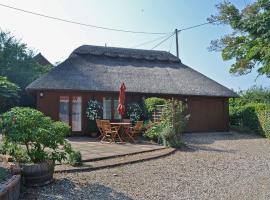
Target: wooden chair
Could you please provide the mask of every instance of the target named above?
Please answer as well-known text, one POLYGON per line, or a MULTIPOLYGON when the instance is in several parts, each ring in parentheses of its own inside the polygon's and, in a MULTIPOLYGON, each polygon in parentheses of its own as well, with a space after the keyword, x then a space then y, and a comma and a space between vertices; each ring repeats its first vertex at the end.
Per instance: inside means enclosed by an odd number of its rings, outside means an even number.
POLYGON ((101 139, 104 135, 105 134, 103 130, 102 131, 102 127, 101 120, 100 119, 96 119, 96 121, 97 127, 100 133, 100 136, 96 138, 98 139, 97 140, 101 139))
POLYGON ((133 139, 138 136, 141 131, 142 131, 143 125, 143 121, 137 121, 135 125, 136 126, 130 127, 129 132, 130 135, 133 139))
POLYGON ((122 142, 123 142, 119 134, 119 130, 120 128, 121 127, 117 126, 112 127, 109 120, 101 120, 101 125, 102 129, 104 132, 104 134, 101 140, 101 142, 105 140, 106 139, 110 139, 110 143, 115 142, 117 138, 117 136, 121 143, 122 142))

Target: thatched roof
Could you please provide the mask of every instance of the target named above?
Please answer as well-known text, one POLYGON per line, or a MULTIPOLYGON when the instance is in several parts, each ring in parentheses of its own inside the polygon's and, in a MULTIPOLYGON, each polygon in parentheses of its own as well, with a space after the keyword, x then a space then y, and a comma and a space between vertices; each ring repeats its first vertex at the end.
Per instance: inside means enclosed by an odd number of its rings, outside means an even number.
POLYGON ((237 95, 227 88, 212 80, 200 73, 185 65, 176 57, 169 53, 164 51, 143 50, 95 46, 85 45, 74 50, 68 59, 53 69, 47 74, 39 78, 30 84, 26 89, 30 91, 39 90, 67 90, 90 91, 119 92, 120 83, 124 82, 127 88, 127 92, 163 94, 189 95, 208 96, 233 97, 237 95))
POLYGON ((36 62, 42 66, 51 65, 53 65, 40 53, 37 54, 37 55, 33 57, 36 62))

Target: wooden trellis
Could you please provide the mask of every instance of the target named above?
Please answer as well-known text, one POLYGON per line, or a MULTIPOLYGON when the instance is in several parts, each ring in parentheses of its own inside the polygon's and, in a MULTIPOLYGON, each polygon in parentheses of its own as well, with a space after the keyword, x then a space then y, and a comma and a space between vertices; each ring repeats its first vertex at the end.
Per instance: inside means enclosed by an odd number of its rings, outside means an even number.
POLYGON ((156 122, 160 122, 161 121, 161 117, 163 113, 164 107, 164 105, 156 105, 155 109, 152 116, 153 117, 153 121, 156 122))

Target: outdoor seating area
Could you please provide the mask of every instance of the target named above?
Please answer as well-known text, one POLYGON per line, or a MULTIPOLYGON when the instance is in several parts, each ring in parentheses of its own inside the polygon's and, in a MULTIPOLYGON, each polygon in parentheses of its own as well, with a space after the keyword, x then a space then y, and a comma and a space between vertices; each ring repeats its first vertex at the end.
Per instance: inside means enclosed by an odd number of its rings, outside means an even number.
POLYGON ((126 142, 130 142, 134 143, 141 132, 143 127, 143 121, 137 121, 133 127, 130 119, 123 119, 122 122, 112 122, 109 120, 104 120, 96 119, 96 122, 100 135, 97 139, 101 142, 110 142, 108 143, 116 142, 114 143, 119 142, 121 143, 126 142))

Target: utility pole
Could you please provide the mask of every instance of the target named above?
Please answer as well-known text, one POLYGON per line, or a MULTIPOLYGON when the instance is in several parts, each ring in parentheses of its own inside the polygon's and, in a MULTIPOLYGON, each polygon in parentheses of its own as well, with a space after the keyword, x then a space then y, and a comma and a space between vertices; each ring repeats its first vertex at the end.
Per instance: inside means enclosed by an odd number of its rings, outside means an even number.
POLYGON ((176 45, 176 52, 178 59, 179 57, 179 53, 178 40, 178 29, 175 29, 176 45))

